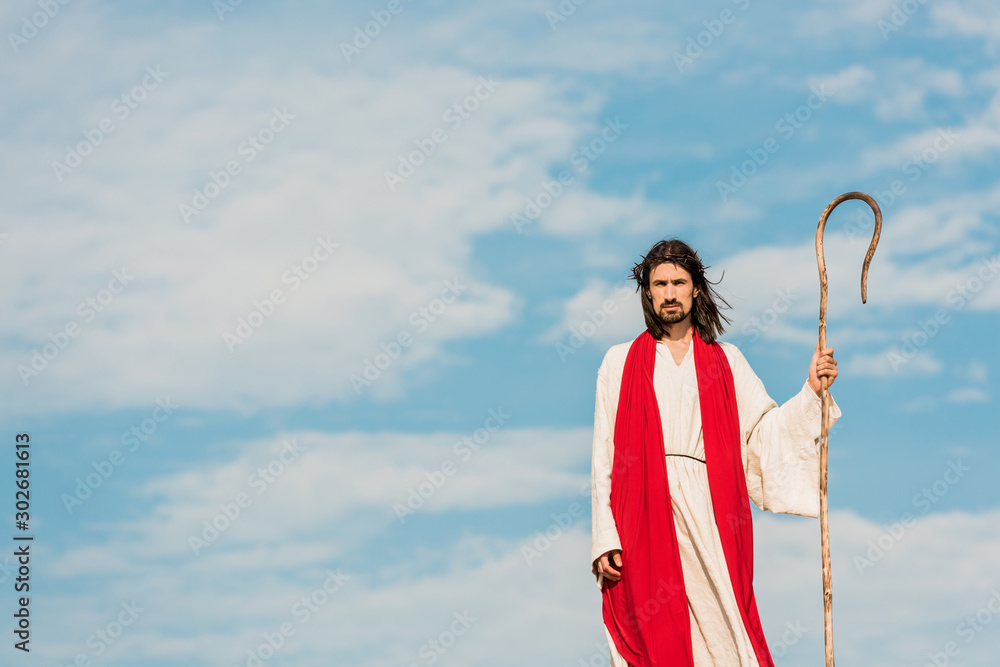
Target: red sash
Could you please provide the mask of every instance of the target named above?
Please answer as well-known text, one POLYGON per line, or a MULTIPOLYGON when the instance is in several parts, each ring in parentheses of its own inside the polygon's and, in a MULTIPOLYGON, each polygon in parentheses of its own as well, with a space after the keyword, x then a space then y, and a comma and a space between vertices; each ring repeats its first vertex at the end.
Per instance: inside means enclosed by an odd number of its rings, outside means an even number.
MULTIPOLYGON (((634 667, 693 667, 690 619, 669 494, 661 419, 652 383, 657 342, 647 330, 633 341, 625 362, 614 429, 614 451, 610 503, 622 545, 622 579, 616 583, 605 580, 603 591, 603 619, 621 655, 634 667)), ((735 596, 760 667, 774 667, 760 624, 752 585, 753 569, 753 536, 747 488, 741 454, 741 441, 733 376, 726 355, 719 344, 705 344, 695 330, 692 341, 696 371, 708 478, 715 518, 735 596)))

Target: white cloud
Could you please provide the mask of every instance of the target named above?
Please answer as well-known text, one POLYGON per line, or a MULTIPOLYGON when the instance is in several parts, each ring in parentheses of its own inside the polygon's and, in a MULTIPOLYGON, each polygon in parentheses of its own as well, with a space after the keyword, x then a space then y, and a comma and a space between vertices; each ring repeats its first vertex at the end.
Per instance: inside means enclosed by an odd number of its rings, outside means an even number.
POLYGON ((827 88, 831 90, 833 99, 839 103, 850 103, 864 99, 870 95, 873 85, 876 80, 876 74, 869 68, 860 64, 853 64, 831 75, 823 76, 814 76, 809 78, 809 83, 819 88, 827 88))
MULTIPOLYGON (((271 65, 209 57, 244 37, 233 24, 219 25, 210 11, 203 26, 169 29, 133 55, 134 71, 111 67, 123 40, 101 21, 80 24, 92 40, 68 43, 74 59, 103 73, 103 86, 72 86, 65 75, 34 86, 42 113, 59 121, 42 129, 28 120, 4 141, 11 216, 0 273, 12 287, 0 304, 4 336, 19 343, 0 352, 8 368, 30 368, 34 351, 51 358, 34 357, 39 376, 6 374, 2 390, 10 408, 23 412, 121 408, 170 393, 188 407, 238 409, 352 399, 359 387, 351 382, 397 337, 411 333, 413 342, 364 392, 383 397, 402 394, 408 369, 447 362, 447 342, 489 334, 514 320, 520 306, 512 291, 471 277, 472 240, 480 234, 509 229, 509 213, 597 127, 600 95, 579 93, 546 75, 492 76, 450 65, 407 64, 373 77, 354 69, 271 65), (49 165, 109 114, 110 100, 139 81, 146 63, 161 63, 167 78, 59 184, 49 165), (77 305, 106 286, 116 269, 136 277, 93 321, 83 321, 77 305), (252 161, 240 150, 247 136, 267 129, 275 107, 295 116, 252 161), (210 182, 210 172, 229 184, 187 225, 177 208, 210 182), (289 282, 291 269, 314 251, 320 237, 340 246, 306 281, 289 282), (412 154, 424 162, 391 193, 384 176, 412 154), (240 318, 264 321, 244 344, 227 344, 224 335, 235 335, 240 318), (441 313, 434 312, 447 281, 461 281, 467 289, 441 313), (180 38, 189 48, 161 59, 153 42, 170 45, 180 38), (72 321, 82 329, 61 351, 62 331, 72 321), (476 107, 465 119, 448 111, 469 98, 476 107), (229 159, 238 162, 239 175, 219 176, 229 159), (53 94, 66 79, 71 105, 53 94), (265 303, 277 288, 286 299, 278 306, 265 303), (428 138, 439 127, 447 140, 437 145, 428 138), (419 156, 418 145, 435 147, 430 157, 419 156), (417 313, 430 308, 434 321, 417 313)), ((634 198, 595 195, 577 183, 547 224, 564 233, 618 223, 625 215, 636 228, 647 228, 667 211, 634 198)), ((5 72, 42 72, 51 57, 41 52, 5 72)), ((88 16, 97 9, 82 5, 75 10, 88 16)), ((378 69, 374 48, 364 56, 378 69)))
MULTIPOLYGON (((937 306, 951 313, 966 308, 991 309, 996 306, 998 290, 996 256, 991 244, 980 240, 991 228, 990 213, 1000 195, 1000 188, 938 200, 930 204, 891 209, 883 204, 883 231, 868 274, 868 304, 861 304, 858 277, 872 234, 872 213, 866 205, 851 201, 838 208, 828 219, 824 240, 828 282, 828 317, 842 317, 858 311, 907 306, 937 306)), ((773 310, 779 326, 788 316, 812 315, 819 296, 814 243, 810 242, 794 246, 761 246, 716 262, 727 273, 723 285, 734 298, 741 324, 753 315, 759 318, 773 310)))
POLYGON ((916 59, 912 60, 890 62, 873 83, 876 92, 877 101, 874 109, 876 117, 889 122, 898 121, 902 119, 921 119, 926 117, 927 112, 925 108, 928 96, 935 95, 954 97, 960 96, 964 91, 962 76, 958 70, 941 68, 916 59))
POLYGON ((966 92, 962 75, 959 70, 943 68, 920 59, 878 61, 871 66, 856 63, 832 74, 809 76, 810 85, 824 86, 832 91, 831 100, 843 104, 872 100, 874 116, 889 123, 905 121, 924 120, 928 117, 927 106, 928 98, 933 96, 960 97, 966 92))
POLYGON ((968 386, 954 389, 949 392, 946 399, 949 403, 961 404, 974 403, 986 403, 990 401, 990 395, 981 388, 977 387, 968 386))
MULTIPOLYGON (((83 648, 84 629, 97 628, 120 599, 136 598, 148 611, 111 658, 126 661, 140 650, 196 664, 222 664, 261 644, 261 636, 289 620, 297 632, 279 654, 302 665, 328 664, 332 656, 367 665, 410 664, 428 640, 448 630, 457 613, 472 623, 449 648, 448 659, 466 664, 501 665, 586 659, 602 647, 599 595, 589 570, 588 486, 559 485, 557 510, 542 510, 519 520, 511 535, 499 537, 488 523, 389 552, 367 554, 370 565, 350 556, 400 528, 394 525, 377 524, 364 536, 337 528, 316 492, 289 494, 283 488, 320 478, 329 493, 362 464, 358 480, 332 498, 341 515, 368 522, 367 507, 377 495, 384 503, 392 493, 361 494, 376 473, 356 440, 350 450, 313 451, 274 490, 271 519, 240 518, 254 524, 240 539, 228 533, 229 547, 194 558, 161 559, 160 533, 149 531, 140 543, 113 542, 105 549, 128 556, 122 567, 72 568, 88 549, 72 548, 59 559, 58 576, 78 578, 84 572, 97 589, 54 601, 60 605, 40 621, 73 628, 43 650, 64 655, 83 648), (305 624, 292 612, 294 603, 321 587, 330 570, 348 577, 305 624), (292 525, 274 531, 279 515, 292 525), (233 571, 250 585, 233 585, 233 571), (337 461, 340 474, 323 461, 337 461)), ((962 620, 987 605, 1000 581, 993 564, 1000 545, 1000 508, 980 513, 921 514, 917 508, 908 515, 879 523, 842 510, 831 513, 835 624, 839 657, 881 667, 916 661, 954 639, 962 620)), ((822 612, 818 522, 794 517, 777 517, 755 511, 756 593, 766 635, 785 665, 809 665, 822 654, 822 612), (803 630, 792 643, 781 643, 790 624, 803 630)), ((999 649, 994 633, 981 632, 960 645, 970 664, 989 664, 983 656, 999 649)), ((510 462, 541 449, 540 433, 510 432, 510 462)), ((433 439, 410 438, 388 446, 395 454, 420 450, 423 462, 437 461, 427 450, 433 439)), ((164 479, 160 491, 180 496, 204 487, 164 479)), ((537 500, 552 490, 541 475, 526 485, 537 500)), ((223 482, 230 463, 206 475, 223 482)), ((515 487, 500 474, 490 483, 509 490, 515 487)), ((573 456, 545 467, 551 472, 561 471, 573 456)))
MULTIPOLYGON (((940 373, 942 365, 930 349, 910 350, 907 340, 923 349, 925 335, 949 326, 965 309, 990 310, 1000 303, 1000 281, 996 281, 996 257, 980 239, 990 229, 989 211, 1000 194, 1000 190, 960 196, 926 205, 894 210, 885 225, 868 277, 868 304, 861 303, 858 276, 871 235, 870 208, 850 201, 829 218, 824 246, 828 277, 828 330, 835 333, 837 346, 877 344, 881 351, 856 350, 846 363, 850 371, 867 376, 940 373), (909 328, 885 328, 879 324, 885 314, 909 308, 920 309, 909 328)), ((723 278, 718 291, 731 304, 729 334, 811 346, 815 344, 819 285, 814 244, 810 241, 794 246, 760 246, 709 262, 711 279, 723 278)), ((594 341, 606 345, 630 340, 643 326, 638 305, 612 313, 602 304, 609 299, 619 305, 614 285, 593 279, 561 305, 559 323, 545 332, 542 339, 548 342, 594 341)), ((634 290, 629 289, 621 298, 634 299, 634 290)))
MULTIPOLYGON (((834 635, 838 660, 885 667, 902 664, 923 664, 929 652, 942 650, 946 642, 955 640, 961 648, 964 664, 988 665, 990 652, 998 649, 994 632, 956 636, 956 629, 966 617, 987 605, 1000 581, 988 564, 1000 543, 1000 534, 992 523, 999 516, 996 509, 979 514, 955 513, 922 515, 912 512, 906 517, 878 523, 846 511, 833 511, 830 517, 833 582, 834 635)), ((818 522, 759 514, 755 517, 756 591, 765 630, 773 652, 788 622, 806 630, 784 652, 782 664, 803 666, 823 661, 823 608, 820 569, 820 539, 818 522)))
POLYGON ((822 38, 829 39, 853 39, 865 44, 876 41, 882 42, 877 26, 877 22, 888 17, 896 0, 823 0, 804 7, 794 21, 795 34, 798 39, 805 40, 822 38))
MULTIPOLYGON (((730 331, 735 334, 792 342, 811 346, 815 345, 819 296, 819 281, 814 242, 810 242, 792 246, 759 246, 713 262, 713 279, 724 277, 719 291, 732 307, 730 331)), ((871 310, 891 301, 881 294, 877 303, 871 295, 878 286, 894 282, 894 277, 884 278, 885 273, 894 274, 898 269, 885 267, 893 261, 877 251, 869 280, 870 303, 866 306, 861 303, 857 280, 865 251, 834 232, 829 224, 824 247, 828 277, 828 328, 853 327, 852 317, 857 317, 859 308, 871 310), (882 275, 876 277, 876 267, 882 275)), ((849 332, 852 340, 870 338, 871 333, 862 330, 849 332)))
POLYGON ((927 170, 923 165, 938 169, 967 162, 976 162, 994 153, 1000 145, 1000 96, 996 94, 978 116, 968 117, 964 125, 943 124, 939 127, 923 126, 919 130, 896 141, 891 146, 874 148, 865 152, 862 159, 866 170, 892 166, 902 171, 904 176, 920 178, 927 170), (917 159, 922 160, 922 165, 913 166, 917 159))
POLYGON ((996 40, 1000 39, 1000 12, 995 4, 986 0, 973 0, 960 3, 954 2, 947 2, 933 5, 932 13, 938 33, 949 34, 970 37, 978 37, 986 39, 991 49, 995 47, 996 40))
POLYGON ((763 212, 757 207, 750 205, 745 200, 729 200, 718 205, 715 209, 714 218, 721 222, 751 222, 760 220, 763 212))
POLYGON ((980 360, 972 360, 967 366, 963 374, 966 378, 978 384, 986 382, 988 375, 988 366, 980 360))
MULTIPOLYGON (((657 229, 672 228, 681 224, 682 216, 676 207, 649 201, 639 192, 627 197, 597 194, 571 183, 540 220, 540 228, 545 232, 553 235, 574 238, 584 237, 606 229, 612 229, 628 234, 647 232, 657 229)), ((544 186, 540 184, 534 199, 543 192, 544 186)))
MULTIPOLYGON (((563 4, 558 0, 514 0, 502 4, 476 3, 451 6, 447 12, 429 12, 422 8, 402 15, 408 27, 393 32, 391 38, 381 38, 357 60, 368 69, 390 70, 415 57, 425 61, 442 62, 460 61, 476 71, 496 67, 499 55, 509 70, 541 69, 574 77, 582 75, 619 76, 632 79, 656 79, 677 73, 669 55, 682 39, 674 11, 669 22, 649 20, 663 9, 655 2, 634 3, 629 12, 623 12, 619 6, 563 4)), ((337 31, 345 38, 351 35, 351 27, 337 31)))
POLYGON ((562 304, 561 320, 541 336, 542 341, 577 349, 589 341, 605 347, 633 339, 645 329, 641 306, 634 282, 623 280, 615 284, 592 278, 582 289, 562 304))
MULTIPOLYGON (((137 599, 148 611, 113 655, 124 661, 137 650, 213 664, 228 664, 288 619, 299 633, 281 654, 295 656, 296 664, 329 664, 330 651, 365 653, 364 665, 409 664, 425 640, 449 628, 453 612, 468 612, 478 620, 467 642, 457 642, 451 659, 468 654, 482 661, 495 654, 512 631, 524 632, 530 641, 501 652, 517 663, 533 655, 556 655, 590 645, 581 641, 580 627, 599 629, 598 594, 589 573, 589 478, 590 430, 510 429, 517 417, 496 406, 491 415, 505 422, 498 430, 427 434, 295 433, 232 447, 235 457, 149 481, 135 499, 154 502, 153 507, 136 518, 90 527, 88 543, 70 547, 46 564, 52 576, 102 582, 97 592, 57 597, 58 612, 46 618, 72 620, 61 640, 42 649, 62 656, 84 649, 85 629, 98 627, 116 599, 137 599), (494 537, 489 520, 463 537, 449 534, 433 542, 412 535, 413 515, 398 521, 392 507, 438 474, 445 479, 416 513, 424 517, 447 511, 465 513, 556 505, 558 510, 536 510, 507 537, 494 537), (351 577, 313 622, 302 624, 291 614, 292 604, 321 585, 329 568, 351 577), (187 544, 190 533, 202 536, 206 519, 220 531, 194 554, 187 544), (552 634, 565 636, 566 642, 547 643, 552 634), (251 498, 237 510, 239 492, 251 498), (418 538, 412 550, 398 543, 418 538), (303 452, 284 446, 281 441, 294 442, 303 452), (458 469, 449 475, 448 460, 458 469)), ((484 409, 484 430, 496 426, 484 409)), ((87 518, 87 507, 76 510, 81 521, 87 518)))
MULTIPOLYGON (((277 438, 239 444, 237 456, 214 465, 201 466, 148 481, 135 493, 135 501, 153 503, 151 515, 141 521, 117 526, 116 534, 142 537, 141 556, 162 558, 212 557, 221 552, 250 566, 277 546, 314 533, 320 525, 360 542, 379 532, 399 530, 418 515, 461 510, 482 510, 527 505, 578 493, 582 485, 589 490, 590 429, 565 430, 516 428, 518 416, 500 405, 483 408, 481 426, 467 432, 418 435, 403 433, 289 433, 277 438), (210 525, 219 514, 228 514, 239 514, 216 540, 202 537, 206 520, 210 525), (191 537, 201 537, 206 544, 192 543, 191 537), (248 497, 242 505, 237 500, 241 493, 248 497)), ((125 565, 116 555, 104 561, 96 550, 91 557, 74 555, 58 562, 55 570, 62 576, 122 570, 125 565)), ((319 557, 344 556, 347 545, 322 539, 311 543, 319 557)), ((87 504, 74 509, 74 516, 87 520, 87 504)), ((137 574, 144 566, 137 562, 126 568, 137 574)))
POLYGON ((934 356, 932 351, 926 350, 912 351, 909 347, 902 351, 899 346, 895 346, 878 353, 871 354, 859 353, 852 355, 845 365, 845 370, 854 375, 861 376, 890 377, 896 375, 932 375, 940 373, 942 369, 942 363, 934 356))

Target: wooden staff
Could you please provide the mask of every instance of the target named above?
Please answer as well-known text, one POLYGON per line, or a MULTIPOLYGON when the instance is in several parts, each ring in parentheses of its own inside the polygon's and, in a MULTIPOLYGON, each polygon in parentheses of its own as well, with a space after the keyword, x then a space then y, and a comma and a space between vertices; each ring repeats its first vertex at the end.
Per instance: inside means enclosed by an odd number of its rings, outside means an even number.
MULTIPOLYGON (((827 487, 829 415, 830 407, 830 397, 828 387, 828 378, 824 375, 821 379, 822 417, 820 452, 820 512, 822 544, 824 611, 824 624, 826 659, 826 667, 834 667, 832 627, 832 577, 829 542, 827 487)), ((821 292, 819 323, 819 346, 821 353, 826 347, 827 278, 823 248, 823 235, 827 218, 834 208, 846 200, 856 199, 863 201, 871 207, 875 216, 875 227, 873 237, 863 264, 861 280, 861 291, 862 303, 866 303, 866 282, 869 266, 880 236, 882 219, 880 208, 872 197, 862 192, 849 192, 841 195, 830 202, 820 217, 816 234, 816 249, 821 292)))

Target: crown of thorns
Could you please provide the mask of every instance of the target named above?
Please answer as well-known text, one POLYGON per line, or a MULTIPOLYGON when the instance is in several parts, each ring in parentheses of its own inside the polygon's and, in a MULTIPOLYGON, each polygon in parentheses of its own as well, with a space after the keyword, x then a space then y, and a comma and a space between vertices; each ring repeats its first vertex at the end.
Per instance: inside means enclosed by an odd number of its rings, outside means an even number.
MULTIPOLYGON (((695 255, 662 254, 664 255, 648 256, 643 258, 643 260, 635 265, 632 270, 632 278, 639 284, 643 283, 643 274, 650 270, 653 265, 669 262, 681 265, 694 275, 704 276, 705 271, 710 266, 704 266, 699 258, 695 255)), ((645 277, 648 279, 648 273, 645 277)))

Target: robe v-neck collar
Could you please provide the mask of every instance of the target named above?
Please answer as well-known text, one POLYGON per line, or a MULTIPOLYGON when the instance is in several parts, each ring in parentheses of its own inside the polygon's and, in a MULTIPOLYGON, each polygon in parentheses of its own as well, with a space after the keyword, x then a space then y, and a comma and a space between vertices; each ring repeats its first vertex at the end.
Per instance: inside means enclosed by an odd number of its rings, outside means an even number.
POLYGON ((661 355, 665 356, 669 361, 671 367, 678 369, 682 368, 687 362, 692 353, 693 345, 693 341, 690 342, 684 356, 679 364, 674 360, 673 355, 667 343, 661 341, 657 341, 657 350, 659 351, 661 345, 665 352, 661 352, 661 355))

